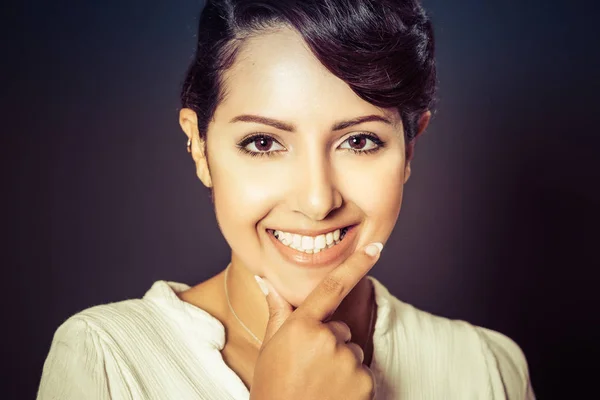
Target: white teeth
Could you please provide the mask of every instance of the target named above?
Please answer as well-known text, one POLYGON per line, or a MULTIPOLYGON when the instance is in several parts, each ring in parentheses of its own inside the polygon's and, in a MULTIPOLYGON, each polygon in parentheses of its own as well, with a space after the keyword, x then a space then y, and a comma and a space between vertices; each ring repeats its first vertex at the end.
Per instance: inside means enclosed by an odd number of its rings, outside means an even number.
POLYGON ((316 237, 314 243, 314 249, 317 250, 317 249, 320 250, 325 248, 326 246, 325 235, 320 235, 316 237))
POLYGON ((293 233, 293 238, 292 243, 293 247, 297 249, 301 249, 302 248, 301 246, 302 238, 300 235, 294 234, 293 233))
POLYGON ((333 232, 333 237, 334 241, 338 241, 340 238, 340 231, 341 230, 337 229, 333 232))
POLYGON ((335 231, 320 235, 316 237, 305 236, 277 230, 273 231, 273 235, 281 242, 285 245, 305 253, 311 254, 315 254, 321 251, 332 247, 340 242, 341 232, 339 229, 335 230, 335 231))
POLYGON ((327 246, 332 245, 334 241, 333 237, 333 233, 329 232, 330 233, 327 233, 325 237, 327 246))
POLYGON ((306 236, 302 236, 302 249, 305 250, 313 250, 314 246, 314 238, 312 237, 306 236))

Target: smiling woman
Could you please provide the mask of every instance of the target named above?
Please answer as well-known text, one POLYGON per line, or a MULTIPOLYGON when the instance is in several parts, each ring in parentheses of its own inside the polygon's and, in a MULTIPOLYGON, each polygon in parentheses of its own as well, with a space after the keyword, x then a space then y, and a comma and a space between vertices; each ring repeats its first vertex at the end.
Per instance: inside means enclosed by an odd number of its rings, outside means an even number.
POLYGON ((265 399, 366 399, 475 398, 533 399, 525 357, 515 342, 496 332, 429 314, 397 299, 378 281, 368 275, 398 220, 405 184, 409 178, 416 137, 427 128, 433 104, 436 78, 432 26, 421 6, 414 0, 358 0, 282 1, 225 0, 208 1, 201 15, 196 56, 183 85, 180 120, 199 179, 211 192, 218 224, 231 250, 231 261, 217 276, 193 286, 159 280, 142 299, 93 307, 72 317, 57 330, 44 370, 38 398, 265 399))

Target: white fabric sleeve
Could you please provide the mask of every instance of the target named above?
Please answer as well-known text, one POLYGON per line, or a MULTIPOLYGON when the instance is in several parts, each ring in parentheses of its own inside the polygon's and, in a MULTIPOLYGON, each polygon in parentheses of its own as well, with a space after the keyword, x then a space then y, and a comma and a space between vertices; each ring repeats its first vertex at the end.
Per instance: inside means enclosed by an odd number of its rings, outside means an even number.
POLYGON ((52 399, 71 400, 91 399, 96 400, 123 399, 130 398, 123 381, 117 378, 116 382, 111 381, 109 386, 108 372, 106 366, 107 360, 111 355, 106 346, 96 332, 90 328, 85 320, 76 317, 72 317, 62 324, 56 331, 46 360, 44 364, 41 380, 37 395, 37 400, 48 400, 52 399))
POLYGON ((496 362, 504 387, 505 395, 508 400, 535 400, 535 395, 531 384, 526 357, 520 347, 510 338, 499 332, 483 328, 479 328, 487 340, 488 346, 495 358, 496 362))

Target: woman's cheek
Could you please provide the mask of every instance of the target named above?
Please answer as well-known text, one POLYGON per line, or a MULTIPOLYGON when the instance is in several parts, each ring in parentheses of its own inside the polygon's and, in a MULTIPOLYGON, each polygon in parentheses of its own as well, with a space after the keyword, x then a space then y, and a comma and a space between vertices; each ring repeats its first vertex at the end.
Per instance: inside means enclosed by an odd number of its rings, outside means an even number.
POLYGON ((356 156, 356 159, 340 165, 340 182, 347 199, 351 199, 359 207, 366 217, 380 215, 391 215, 396 214, 402 199, 404 168, 404 159, 399 152, 388 151, 384 156, 374 159, 369 156, 356 156))
POLYGON ((214 167, 215 171, 213 175, 215 210, 218 223, 224 237, 232 249, 242 260, 247 267, 252 268, 252 261, 262 259, 262 247, 256 225, 277 205, 277 197, 280 192, 277 181, 273 178, 272 173, 256 166, 246 164, 234 166, 230 165, 228 169, 214 167), (235 174, 230 172, 235 170, 235 174))
POLYGON ((272 203, 272 192, 276 190, 276 184, 273 180, 272 173, 269 168, 269 160, 253 159, 249 156, 241 154, 237 150, 232 154, 222 153, 211 165, 211 175, 213 179, 215 204, 217 213, 224 213, 221 217, 247 224, 249 220, 256 220, 265 215, 272 203))

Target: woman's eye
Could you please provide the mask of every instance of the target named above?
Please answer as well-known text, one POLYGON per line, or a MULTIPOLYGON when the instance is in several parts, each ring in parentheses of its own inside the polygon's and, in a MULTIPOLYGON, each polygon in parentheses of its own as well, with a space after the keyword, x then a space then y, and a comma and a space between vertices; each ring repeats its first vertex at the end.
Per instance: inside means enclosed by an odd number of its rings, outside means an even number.
MULTIPOLYGON (((261 134, 246 138, 237 146, 242 152, 252 156, 269 156, 274 155, 285 149, 277 140, 270 136, 261 134)), ((345 140, 339 147, 341 149, 349 150, 355 153, 362 154, 367 154, 376 152, 384 146, 384 142, 374 135, 365 133, 361 133, 352 136, 345 140)))
POLYGON ((286 149, 273 138, 269 136, 261 135, 248 138, 241 143, 239 147, 249 153, 269 153, 278 151, 286 149))
POLYGON ((384 145, 381 140, 374 136, 366 134, 358 134, 350 137, 340 145, 340 149, 347 149, 351 150, 355 152, 368 152, 375 151, 384 145))

